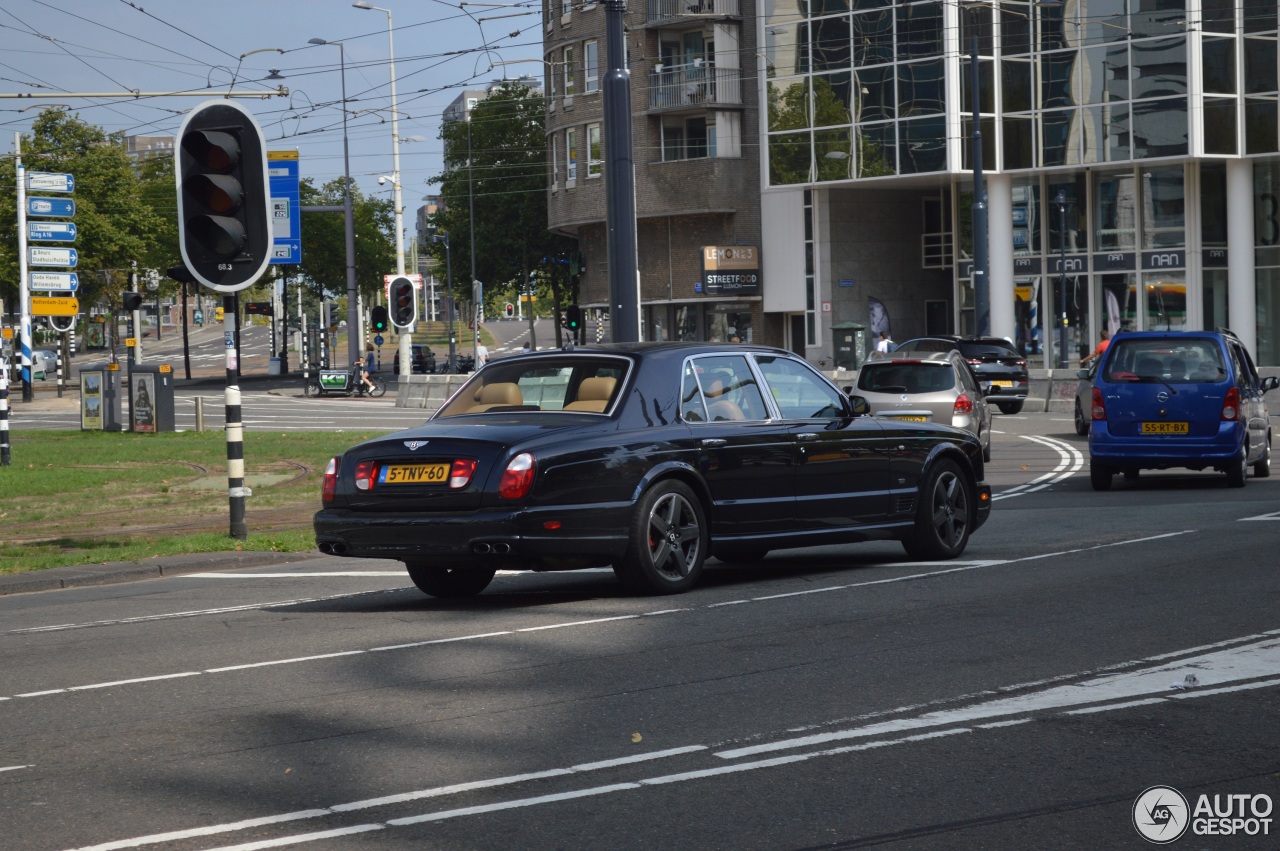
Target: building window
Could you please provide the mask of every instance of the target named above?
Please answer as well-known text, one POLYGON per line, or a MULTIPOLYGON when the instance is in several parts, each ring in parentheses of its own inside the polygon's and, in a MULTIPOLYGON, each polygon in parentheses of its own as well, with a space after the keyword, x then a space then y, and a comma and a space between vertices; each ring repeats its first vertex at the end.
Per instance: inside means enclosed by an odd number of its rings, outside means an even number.
POLYGON ((601 125, 599 123, 587 125, 588 165, 587 178, 599 177, 602 173, 601 125))
POLYGON ((714 120, 709 121, 705 115, 686 118, 667 118, 662 125, 662 161, 669 161, 712 157, 716 157, 716 130, 714 120))
POLYGON ((550 55, 548 56, 545 65, 545 74, 548 108, 553 111, 555 107, 555 100, 557 96, 557 80, 555 63, 550 55))
POLYGON ((564 59, 563 80, 564 96, 567 102, 575 95, 574 82, 574 73, 575 51, 574 47, 569 46, 564 48, 564 59))
POLYGON ((599 53, 598 41, 593 40, 585 42, 584 48, 584 92, 591 93, 599 91, 600 80, 599 53))
POLYGON ((576 146, 577 136, 576 129, 571 128, 566 130, 566 186, 569 187, 573 186, 577 177, 577 150, 576 146))
POLYGON ((559 182, 559 143, 558 136, 553 134, 551 140, 551 160, 552 164, 551 175, 551 185, 552 191, 555 191, 559 182))
POLYGON ((571 16, 572 8, 572 4, 571 0, 560 0, 560 12, 562 24, 567 23, 571 16))

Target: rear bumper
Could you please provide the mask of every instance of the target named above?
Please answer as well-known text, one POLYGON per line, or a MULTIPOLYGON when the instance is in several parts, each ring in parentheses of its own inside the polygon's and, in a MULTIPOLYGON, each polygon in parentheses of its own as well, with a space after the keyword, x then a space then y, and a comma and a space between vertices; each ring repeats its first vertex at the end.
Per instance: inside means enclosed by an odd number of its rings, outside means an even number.
POLYGON ((511 564, 527 564, 583 561, 608 562, 621 558, 627 546, 626 524, 631 512, 629 507, 594 506, 538 509, 520 508, 437 514, 359 512, 335 507, 318 511, 312 520, 318 547, 327 554, 371 558, 428 560, 434 564, 464 564, 472 566, 485 559, 511 564), (558 523, 558 528, 548 529, 547 523, 558 523))
POLYGON ((1105 421, 1095 421, 1091 423, 1089 445, 1091 462, 1110 464, 1117 467, 1156 469, 1185 467, 1192 468, 1217 467, 1226 465, 1237 459, 1244 446, 1242 431, 1233 426, 1224 426, 1216 435, 1208 437, 1179 437, 1161 436, 1139 437, 1118 437, 1111 434, 1105 421))

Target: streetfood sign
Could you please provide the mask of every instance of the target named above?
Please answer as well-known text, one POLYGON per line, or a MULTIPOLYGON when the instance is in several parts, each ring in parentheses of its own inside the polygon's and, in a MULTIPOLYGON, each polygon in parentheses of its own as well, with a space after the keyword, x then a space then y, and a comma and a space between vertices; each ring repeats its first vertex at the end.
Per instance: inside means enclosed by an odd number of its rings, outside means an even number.
POLYGON ((758 248, 754 246, 737 246, 703 246, 702 251, 702 291, 708 295, 754 296, 760 294, 761 279, 758 248))

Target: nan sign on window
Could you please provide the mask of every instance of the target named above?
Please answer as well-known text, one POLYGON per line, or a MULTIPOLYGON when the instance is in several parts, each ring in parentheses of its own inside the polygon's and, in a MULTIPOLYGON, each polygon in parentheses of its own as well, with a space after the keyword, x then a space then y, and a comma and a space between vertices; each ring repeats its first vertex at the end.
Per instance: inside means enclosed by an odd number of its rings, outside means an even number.
POLYGON ((702 250, 702 262, 703 294, 710 295, 754 296, 760 294, 761 279, 758 248, 751 246, 705 246, 702 250))

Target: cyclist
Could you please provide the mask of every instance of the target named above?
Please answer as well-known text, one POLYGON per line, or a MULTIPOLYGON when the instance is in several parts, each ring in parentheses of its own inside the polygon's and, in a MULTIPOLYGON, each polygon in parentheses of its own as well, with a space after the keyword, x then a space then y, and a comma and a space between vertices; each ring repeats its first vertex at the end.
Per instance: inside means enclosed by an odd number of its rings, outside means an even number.
POLYGON ((371 391, 376 388, 370 378, 370 374, 375 370, 375 349, 372 343, 366 343, 366 352, 361 370, 361 380, 363 385, 361 392, 371 391))

